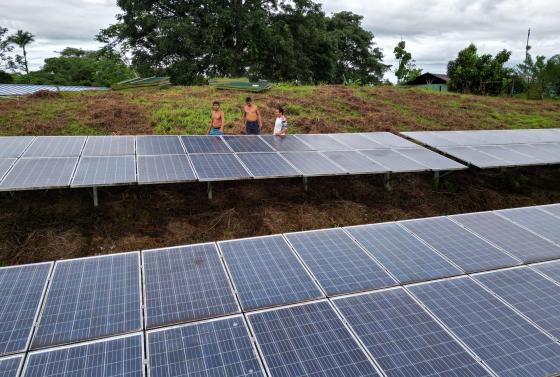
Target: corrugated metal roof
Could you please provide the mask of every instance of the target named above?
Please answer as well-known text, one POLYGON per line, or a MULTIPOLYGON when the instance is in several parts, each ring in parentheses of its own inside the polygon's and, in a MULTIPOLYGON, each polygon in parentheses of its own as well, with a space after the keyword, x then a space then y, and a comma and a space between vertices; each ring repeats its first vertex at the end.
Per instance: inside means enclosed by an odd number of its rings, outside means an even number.
POLYGON ((19 96, 32 94, 44 90, 54 92, 73 92, 93 90, 108 90, 108 88, 104 87, 71 86, 38 85, 16 84, 0 84, 0 96, 19 96))

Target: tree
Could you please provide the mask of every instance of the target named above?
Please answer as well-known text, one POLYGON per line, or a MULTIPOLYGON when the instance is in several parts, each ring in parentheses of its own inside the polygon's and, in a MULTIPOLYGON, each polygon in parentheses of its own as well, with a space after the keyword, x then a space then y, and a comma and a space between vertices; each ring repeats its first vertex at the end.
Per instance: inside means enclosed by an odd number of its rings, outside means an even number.
POLYGON ((21 67, 25 70, 27 76, 29 76, 29 69, 28 64, 26 47, 34 41, 34 35, 28 32, 24 32, 23 30, 18 30, 16 33, 8 38, 8 41, 18 46, 22 49, 23 53, 23 57, 17 55, 15 60, 17 65, 21 67))
POLYGON ((175 0, 158 1, 146 0, 118 0, 118 4, 123 11, 118 17, 119 22, 100 32, 98 40, 106 43, 106 48, 117 52, 127 47, 131 53, 133 65, 140 75, 169 75, 174 83, 193 84, 205 82, 208 78, 218 76, 246 76, 283 81, 298 81, 304 83, 331 82, 342 82, 345 76, 358 77, 365 83, 374 83, 380 81, 386 68, 381 62, 382 56, 381 51, 373 47, 373 35, 361 28, 361 17, 346 12, 328 18, 321 9, 321 5, 311 0, 193 0, 189 1, 175 0))
POLYGON ((400 41, 397 45, 394 50, 395 57, 399 63, 395 75, 397 78, 399 84, 403 84, 413 80, 421 75, 422 70, 417 68, 410 52, 406 51, 406 41, 400 41))
POLYGON ((528 98, 542 98, 545 96, 557 96, 560 92, 560 55, 556 55, 547 60, 545 56, 537 56, 534 60, 531 54, 527 52, 524 62, 517 66, 517 74, 526 84, 526 90, 528 98))
POLYGON ((11 76, 3 70, 9 69, 11 66, 11 61, 12 63, 11 56, 8 54, 12 52, 13 48, 10 43, 6 35, 9 30, 0 26, 0 83, 11 83, 13 80, 11 76))
POLYGON ((457 59, 448 62, 449 90, 466 93, 499 95, 510 87, 512 77, 514 73, 512 69, 505 67, 511 56, 511 52, 506 50, 500 51, 494 58, 491 54, 478 55, 477 47, 473 43, 465 49, 459 52, 457 59))

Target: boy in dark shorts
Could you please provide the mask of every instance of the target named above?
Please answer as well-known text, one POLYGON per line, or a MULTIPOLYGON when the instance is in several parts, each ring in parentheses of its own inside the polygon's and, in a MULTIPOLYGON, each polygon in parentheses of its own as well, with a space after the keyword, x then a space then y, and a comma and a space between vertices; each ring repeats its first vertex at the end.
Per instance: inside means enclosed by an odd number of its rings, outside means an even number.
POLYGON ((260 135, 262 128, 262 119, 259 110, 257 106, 252 103, 252 98, 248 97, 246 99, 246 103, 244 107, 243 123, 245 126, 247 135, 260 135))
POLYGON ((208 131, 208 135, 222 135, 223 133, 225 118, 224 112, 220 108, 220 104, 218 101, 214 101, 212 107, 211 122, 210 127, 208 131))

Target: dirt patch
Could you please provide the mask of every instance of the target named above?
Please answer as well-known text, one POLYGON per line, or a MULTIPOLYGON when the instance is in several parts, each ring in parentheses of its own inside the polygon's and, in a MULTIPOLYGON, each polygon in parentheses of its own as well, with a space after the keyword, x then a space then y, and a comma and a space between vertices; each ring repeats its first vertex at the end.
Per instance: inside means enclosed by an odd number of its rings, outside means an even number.
POLYGON ((433 191, 430 175, 416 174, 396 176, 391 193, 385 189, 380 176, 318 178, 310 180, 310 191, 305 193, 300 180, 285 180, 220 183, 214 186, 215 199, 210 203, 206 197, 205 184, 191 184, 148 187, 110 188, 100 190, 100 208, 93 209, 89 190, 69 190, 7 194, 0 194, 0 263, 7 265, 174 246, 196 243, 297 231, 372 223, 560 202, 560 168, 544 167, 495 171, 471 171, 454 173, 444 179, 440 191, 433 191))
POLYGON ((47 90, 41 90, 27 96, 26 97, 26 98, 35 99, 45 99, 62 98, 62 95, 58 92, 51 91, 47 90))

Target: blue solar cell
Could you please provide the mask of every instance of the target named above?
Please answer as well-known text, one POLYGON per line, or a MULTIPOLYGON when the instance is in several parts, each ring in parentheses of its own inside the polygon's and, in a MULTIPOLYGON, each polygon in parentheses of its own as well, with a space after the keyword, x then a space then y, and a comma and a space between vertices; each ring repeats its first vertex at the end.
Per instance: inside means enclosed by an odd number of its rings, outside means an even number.
POLYGON ((452 216, 451 218, 496 245, 526 263, 532 263, 551 259, 560 258, 560 248, 552 243, 532 233, 493 213, 480 213, 474 214, 452 216))
POLYGON ((166 155, 185 154, 185 151, 178 136, 137 136, 137 155, 149 156, 150 155, 166 155))
POLYGON ((477 272, 518 265, 522 262, 517 260, 445 217, 408 221, 400 223, 468 273, 477 272))
POLYGON ((222 252, 236 288, 243 308, 249 310, 309 300, 324 297, 320 291, 292 251, 282 236, 272 236, 248 239, 220 242, 219 246, 222 252))
POLYGON ((322 152, 325 156, 343 168, 347 172, 351 174, 371 174, 386 173, 390 171, 387 168, 373 161, 357 151, 333 151, 329 152, 322 152))
POLYGON ((193 164, 195 170, 200 181, 218 181, 233 180, 248 179, 252 177, 234 154, 191 154, 189 156, 193 164))
POLYGON ((265 365, 271 376, 280 377, 302 377, 306 376, 322 377, 349 376, 356 377, 379 376, 375 368, 328 302, 323 301, 317 303, 295 306, 268 311, 249 314, 248 319, 264 359, 265 365))
POLYGON ((347 231, 381 262, 385 267, 391 273, 403 284, 423 281, 462 274, 463 272, 451 264, 396 223, 381 224, 347 228, 347 231))
POLYGON ((0 190, 5 190, 9 191, 16 190, 44 189, 69 187, 78 159, 73 157, 63 158, 48 158, 20 158, 5 176, 0 185, 0 190))
POLYGON ((137 166, 138 172, 138 184, 151 184, 166 183, 183 182, 196 181, 196 177, 194 172, 186 155, 157 155, 153 156, 138 156, 137 166))
POLYGON ((288 152, 281 155, 288 160, 293 165, 306 176, 314 176, 335 175, 348 174, 345 170, 340 167, 327 158, 322 154, 318 152, 288 152))
POLYGON ((34 352, 30 353, 25 364, 22 377, 91 377, 95 376, 114 377, 144 377, 144 365, 143 334, 136 334, 127 336, 77 345, 34 352))
POLYGON ((278 153, 240 153, 236 155, 242 161, 245 166, 255 178, 295 177, 303 175, 291 165, 278 153))
POLYGON ((182 136, 181 139, 186 149, 189 154, 200 154, 223 153, 231 153, 232 151, 221 137, 217 136, 182 136))
POLYGON ((136 140, 135 136, 90 136, 87 140, 82 155, 85 156, 110 156, 133 155, 135 154, 135 144, 136 140))
POLYGON ((388 377, 414 377, 423 376, 474 377, 489 376, 482 366, 457 342, 401 288, 338 299, 333 301, 366 347, 377 361, 382 369, 388 377))
POLYGON ((212 376, 229 377, 254 377, 265 376, 242 315, 227 318, 149 332, 148 337, 148 367, 150 377, 208 377, 212 376))
POLYGON ((558 205, 554 205, 539 207, 540 209, 552 214, 558 217, 560 217, 560 204, 556 204, 558 205))
POLYGON ((23 355, 15 355, 17 356, 12 356, 4 358, 0 358, 0 377, 17 377, 19 376, 24 357, 23 355))
POLYGON ((313 151, 313 148, 302 141, 298 137, 294 135, 277 136, 273 135, 262 135, 261 138, 274 148, 276 151, 281 152, 311 151, 313 151))
POLYGON ((333 295, 363 291, 371 289, 377 289, 395 285, 398 283, 392 278, 369 256, 341 229, 326 230, 287 234, 286 237, 317 279, 328 295, 333 295))
POLYGON ((348 146, 353 149, 359 150, 378 149, 382 145, 363 135, 367 134, 353 133, 337 133, 330 135, 332 138, 341 143, 348 146))
POLYGON ((560 284, 560 261, 552 261, 554 262, 550 262, 537 265, 534 265, 534 268, 554 280, 558 283, 560 284))
POLYGON ((404 149, 396 149, 397 152, 407 157, 428 167, 434 171, 459 170, 467 169, 467 167, 457 162, 432 151, 427 149, 421 148, 406 148, 404 149))
POLYGON ((498 211, 497 213, 522 226, 538 234, 555 243, 560 244, 560 218, 557 217, 536 208, 524 208, 520 209, 515 209, 502 211, 498 211))
POLYGON ((408 287, 440 320, 498 375, 512 377, 545 376, 557 373, 560 369, 560 346, 515 312, 469 278, 465 277, 408 287))
POLYGON ((375 150, 365 150, 360 152, 377 163, 385 167, 392 172, 401 173, 408 172, 427 171, 432 170, 427 166, 423 165, 401 154, 394 150, 386 149, 379 149, 375 150))
POLYGON ((414 143, 409 141, 404 138, 388 132, 375 132, 373 133, 363 133, 362 135, 375 142, 379 144, 386 149, 397 148, 417 148, 418 145, 414 143))
POLYGON ((0 181, 1 183, 2 179, 14 164, 17 159, 13 158, 1 158, 0 161, 0 181))
POLYGON ((57 262, 47 294, 37 330, 32 342, 33 349, 121 334, 141 330, 142 326, 141 315, 140 272, 139 253, 134 252, 109 256, 95 257, 57 262))
POLYGON ((80 136, 40 136, 35 139, 32 144, 28 147, 23 156, 28 158, 35 157, 79 157, 86 141, 86 137, 80 136))
POLYGON ((258 136, 244 135, 245 136, 233 135, 226 136, 222 136, 231 149, 235 152, 274 152, 274 150, 262 139, 258 136))
POLYGON ((34 265, 0 268, 0 356, 3 355, 26 351, 38 313, 52 265, 52 262, 34 265))
POLYGON ((10 137, 0 137, 0 158, 17 158, 21 156, 34 139, 34 137, 30 136, 24 136, 10 137))
POLYGON ((71 186, 74 187, 86 187, 123 185, 137 182, 136 173, 136 163, 135 156, 107 156, 103 157, 82 157, 79 162, 71 186))
POLYGON ((527 317, 542 328, 560 340, 560 286, 549 280, 533 270, 526 267, 521 268, 517 268, 476 275, 476 280, 481 282, 527 317))
POLYGON ((329 135, 323 134, 303 134, 301 135, 297 135, 298 138, 303 141, 309 145, 315 150, 322 152, 327 151, 337 151, 352 150, 353 148, 338 141, 334 138, 329 135))
POLYGON ((144 287, 146 314, 146 326, 150 328, 208 318, 240 312, 237 302, 214 243, 175 248, 147 251, 143 251, 144 287))

